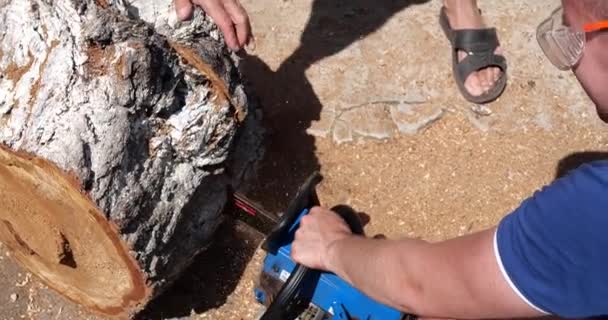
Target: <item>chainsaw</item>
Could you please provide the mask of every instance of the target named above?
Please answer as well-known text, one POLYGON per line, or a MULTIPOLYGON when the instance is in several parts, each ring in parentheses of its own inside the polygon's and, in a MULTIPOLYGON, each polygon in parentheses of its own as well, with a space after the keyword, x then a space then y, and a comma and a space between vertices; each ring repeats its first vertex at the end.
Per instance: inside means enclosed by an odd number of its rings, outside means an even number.
MULTIPOLYGON (((259 316, 258 320, 411 320, 416 316, 403 313, 370 298, 333 273, 311 269, 296 263, 291 258, 291 246, 301 218, 307 214, 312 207, 319 205, 315 186, 323 179, 319 173, 314 173, 306 180, 290 203, 287 209, 280 217, 267 211, 237 192, 234 196, 234 206, 230 212, 237 215, 239 219, 267 235, 261 247, 266 253, 261 274, 253 292, 257 301, 265 306, 263 313, 259 316)), ((332 209, 344 219, 354 233, 363 235, 363 228, 357 214, 349 207, 340 206, 332 209)))

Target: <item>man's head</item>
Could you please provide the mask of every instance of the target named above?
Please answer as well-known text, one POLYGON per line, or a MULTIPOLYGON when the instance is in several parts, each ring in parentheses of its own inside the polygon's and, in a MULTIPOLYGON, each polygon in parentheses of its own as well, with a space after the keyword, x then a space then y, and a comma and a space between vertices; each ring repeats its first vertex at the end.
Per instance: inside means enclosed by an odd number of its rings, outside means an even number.
MULTIPOLYGON (((582 58, 573 69, 574 73, 584 89, 595 104, 600 118, 608 123, 608 30, 589 33, 588 32, 582 58)), ((604 20, 608 20, 608 1, 604 0, 563 0, 564 18, 565 23, 572 27, 582 30, 583 25, 604 20)))

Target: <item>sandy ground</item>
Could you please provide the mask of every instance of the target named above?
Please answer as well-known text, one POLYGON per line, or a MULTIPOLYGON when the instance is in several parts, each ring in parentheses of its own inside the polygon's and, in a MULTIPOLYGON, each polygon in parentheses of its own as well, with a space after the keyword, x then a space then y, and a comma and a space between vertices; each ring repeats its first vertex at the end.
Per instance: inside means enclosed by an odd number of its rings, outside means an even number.
MULTIPOLYGON (((437 23, 440 2, 392 0, 324 0, 243 0, 250 14, 257 39, 257 51, 243 61, 243 72, 252 83, 263 103, 269 130, 267 156, 260 168, 259 179, 251 184, 250 196, 270 209, 280 211, 306 176, 319 169, 325 178, 319 189, 321 200, 325 205, 347 204, 371 217, 366 229, 368 234, 381 233, 391 237, 406 236, 436 241, 480 230, 496 223, 536 190, 582 162, 608 158, 608 128, 597 119, 593 106, 570 73, 557 71, 544 58, 535 41, 535 27, 557 5, 557 1, 480 1, 487 23, 496 26, 509 64, 509 85, 501 99, 484 107, 465 102, 458 92, 451 75, 450 48, 437 23)), ((261 264, 262 254, 254 249, 262 238, 239 225, 228 223, 214 247, 200 257, 174 288, 155 302, 141 319, 253 319, 260 308, 253 300, 252 288, 261 264)), ((0 246, 0 319, 98 319, 59 297, 14 264, 0 246)))

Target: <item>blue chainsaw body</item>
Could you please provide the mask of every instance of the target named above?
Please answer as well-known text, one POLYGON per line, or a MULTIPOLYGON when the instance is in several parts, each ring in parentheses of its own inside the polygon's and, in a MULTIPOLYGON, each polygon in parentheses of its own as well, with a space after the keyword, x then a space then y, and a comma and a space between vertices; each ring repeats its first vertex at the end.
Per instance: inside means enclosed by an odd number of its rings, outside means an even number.
MULTIPOLYGON (((406 315, 397 310, 382 304, 372 299, 353 287, 335 274, 327 272, 320 272, 320 275, 313 280, 316 283, 305 283, 304 286, 312 286, 312 294, 309 303, 324 311, 327 315, 321 319, 343 320, 353 319, 368 320, 399 320, 404 319, 406 315)), ((291 258, 291 244, 300 221, 302 217, 308 213, 308 209, 304 208, 289 228, 289 232, 285 232, 282 239, 278 239, 279 243, 278 248, 275 252, 268 252, 265 258, 263 270, 264 275, 272 278, 279 283, 285 283, 296 267, 296 263, 291 258)), ((256 287, 255 292, 256 298, 261 304, 268 301, 267 293, 262 288, 256 287)))

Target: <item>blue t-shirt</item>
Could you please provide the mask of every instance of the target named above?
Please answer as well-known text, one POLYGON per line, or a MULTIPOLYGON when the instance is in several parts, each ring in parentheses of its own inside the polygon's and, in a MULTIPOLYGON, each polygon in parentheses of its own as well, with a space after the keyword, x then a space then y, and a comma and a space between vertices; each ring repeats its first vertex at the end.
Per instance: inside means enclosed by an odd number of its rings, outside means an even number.
POLYGON ((507 280, 518 295, 533 307, 543 312, 569 318, 577 318, 608 315, 608 161, 597 161, 583 166, 537 192, 517 209, 502 220, 498 227, 495 240, 495 246, 498 262, 507 280))

